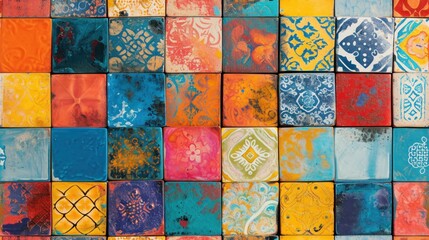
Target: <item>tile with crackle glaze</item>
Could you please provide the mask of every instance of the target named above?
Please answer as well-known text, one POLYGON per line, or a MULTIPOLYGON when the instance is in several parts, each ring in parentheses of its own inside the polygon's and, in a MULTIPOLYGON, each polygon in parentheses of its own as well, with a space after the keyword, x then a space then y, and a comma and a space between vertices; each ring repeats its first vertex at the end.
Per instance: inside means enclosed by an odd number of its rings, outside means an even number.
POLYGON ((269 74, 223 74, 223 103, 222 107, 223 113, 223 126, 250 127, 277 126, 278 118, 278 109, 277 102, 278 96, 277 85, 278 87, 277 75, 269 74))
POLYGON ((221 139, 220 134, 220 129, 217 127, 168 127, 164 129, 164 133, 165 163, 164 164, 165 174, 164 179, 168 181, 175 180, 202 181, 219 181, 221 178, 221 147, 220 143, 221 139))
POLYGON ((222 0, 197 0, 199 1, 191 0, 166 0, 167 16, 195 16, 199 17, 206 16, 222 16, 222 0))
POLYGON ((39 17, 50 18, 50 10, 51 0, 3 0, 3 12, 2 17, 15 17, 19 18, 30 17, 39 17))
POLYGON ((429 17, 429 2, 426 0, 394 0, 393 3, 393 12, 395 17, 429 17))
POLYGON ((334 0, 280 0, 280 15, 285 16, 334 16, 334 0))
POLYGON ((108 0, 108 17, 133 17, 154 16, 165 16, 166 7, 165 4, 165 0, 108 0))
POLYGON ((51 0, 51 18, 66 17, 106 17, 107 8, 106 4, 106 0, 51 0))
POLYGON ((256 0, 223 0, 223 12, 224 16, 231 17, 278 17, 279 13, 279 0, 260 0, 254 1, 256 0))
POLYGON ((363 1, 359 0, 335 0, 335 16, 348 17, 392 17, 392 0, 367 0, 363 1))
POLYGON ((109 182, 108 189, 109 187, 108 224, 108 232, 109 236, 145 235, 164 235, 164 212, 163 189, 163 181, 119 181, 117 182, 109 182))
POLYGON ((163 149, 162 132, 162 128, 110 128, 108 131, 108 174, 109 180, 133 180, 156 179, 163 179, 163 157, 164 153, 163 149))
POLYGON ((335 21, 334 17, 282 17, 280 25, 280 71, 320 71, 325 72, 330 71, 334 71, 334 59, 335 37, 335 21))
POLYGON ((279 128, 279 135, 280 181, 333 181, 335 174, 334 151, 334 132, 333 128, 323 127, 301 127, 297 128, 279 128))
POLYGON ((103 128, 54 128, 52 131, 52 177, 54 181, 107 181, 107 130, 103 128))
POLYGON ((105 127, 107 122, 106 117, 106 75, 102 74, 54 74, 51 81, 52 101, 52 127, 105 127))
POLYGON ((107 183, 86 182, 52 182, 52 231, 53 235, 72 235, 76 236, 83 235, 106 235, 107 195, 107 183))
POLYGON ((177 237, 171 236, 169 236, 165 239, 170 240, 222 240, 222 236, 175 236, 177 237))
POLYGON ((21 183, 0 183, 0 214, 0 235, 50 235, 51 231, 51 184, 48 182, 25 182, 21 183))

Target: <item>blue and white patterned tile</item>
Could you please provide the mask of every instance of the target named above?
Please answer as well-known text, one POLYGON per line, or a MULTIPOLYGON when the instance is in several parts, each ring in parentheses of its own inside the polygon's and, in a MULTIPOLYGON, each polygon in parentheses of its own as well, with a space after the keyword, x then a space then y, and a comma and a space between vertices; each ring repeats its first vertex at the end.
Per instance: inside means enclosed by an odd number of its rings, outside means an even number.
POLYGON ((342 72, 364 72, 368 73, 375 72, 392 72, 393 46, 393 18, 386 18, 364 17, 359 18, 353 17, 341 17, 337 19, 337 37, 336 46, 337 60, 337 71, 342 72))
POLYGON ((358 0, 335 0, 335 16, 348 17, 392 17, 392 0, 364 0, 366 1, 358 0))

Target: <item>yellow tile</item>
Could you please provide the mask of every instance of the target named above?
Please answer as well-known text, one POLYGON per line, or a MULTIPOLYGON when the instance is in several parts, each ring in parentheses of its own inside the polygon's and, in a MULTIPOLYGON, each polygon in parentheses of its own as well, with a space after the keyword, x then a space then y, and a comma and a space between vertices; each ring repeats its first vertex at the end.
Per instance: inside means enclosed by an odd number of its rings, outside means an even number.
POLYGON ((280 240, 334 240, 334 236, 282 236, 281 235, 280 240))
POLYGON ((334 0, 280 0, 280 15, 287 16, 333 16, 334 12, 334 0))
POLYGON ((50 88, 50 73, 32 73, 28 74, 24 73, 2 74, 0 76, 3 82, 3 127, 51 127, 51 111, 50 88))
POLYGON ((280 183, 280 213, 281 235, 289 235, 293 236, 302 235, 334 235, 334 185, 330 182, 315 182, 313 183, 280 183))

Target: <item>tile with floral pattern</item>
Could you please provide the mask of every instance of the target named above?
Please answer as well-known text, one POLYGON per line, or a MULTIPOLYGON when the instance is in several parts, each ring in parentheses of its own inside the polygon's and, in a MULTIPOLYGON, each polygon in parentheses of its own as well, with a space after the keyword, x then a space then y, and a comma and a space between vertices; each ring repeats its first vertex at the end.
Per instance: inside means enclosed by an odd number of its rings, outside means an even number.
POLYGON ((165 4, 165 0, 108 0, 108 17, 134 17, 155 16, 165 16, 165 11, 166 6, 165 4))
POLYGON ((393 3, 393 12, 395 17, 428 17, 429 15, 429 2, 426 0, 394 0, 393 3))
POLYGON ((167 0, 166 2, 167 16, 195 16, 199 17, 204 16, 222 16, 222 0, 197 0, 199 1, 191 0, 167 0))

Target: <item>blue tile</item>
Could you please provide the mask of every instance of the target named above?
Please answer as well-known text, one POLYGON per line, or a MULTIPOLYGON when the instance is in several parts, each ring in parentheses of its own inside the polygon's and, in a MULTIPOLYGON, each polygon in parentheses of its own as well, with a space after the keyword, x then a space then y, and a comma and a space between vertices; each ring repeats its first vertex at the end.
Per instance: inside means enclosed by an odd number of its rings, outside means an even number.
POLYGON ((223 0, 223 15, 229 17, 277 17, 279 14, 279 0, 269 0, 247 1, 227 0, 223 0))
POLYGON ((106 17, 107 8, 106 4, 106 0, 51 0, 51 17, 106 17))
POLYGON ((363 0, 335 0, 335 16, 348 17, 392 17, 392 0, 367 0, 361 1, 363 0))
POLYGON ((52 131, 52 173, 54 181, 107 181, 107 130, 100 128, 54 128, 52 131))

